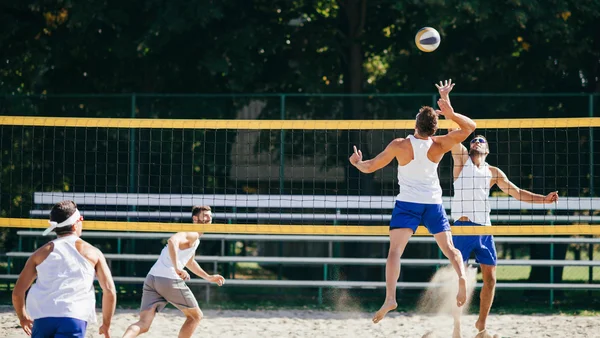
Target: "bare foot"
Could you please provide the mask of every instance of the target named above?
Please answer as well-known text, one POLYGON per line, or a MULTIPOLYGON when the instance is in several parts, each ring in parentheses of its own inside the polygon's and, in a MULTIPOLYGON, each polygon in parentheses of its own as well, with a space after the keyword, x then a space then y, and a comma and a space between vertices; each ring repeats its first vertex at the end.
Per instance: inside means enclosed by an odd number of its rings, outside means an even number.
POLYGON ((476 338, 492 338, 497 337, 495 336, 497 335, 493 336, 486 330, 482 330, 484 331, 480 331, 475 337, 476 338))
POLYGON ((375 324, 382 320, 389 311, 396 309, 397 305, 396 301, 394 300, 386 300, 380 309, 377 311, 372 320, 374 324, 375 324))
POLYGON ((485 322, 481 321, 479 318, 475 324, 475 328, 480 332, 486 330, 486 326, 485 322))
POLYGON ((459 283, 459 288, 456 299, 457 301, 457 306, 460 307, 464 305, 466 301, 467 295, 466 284, 467 284, 465 276, 461 278, 460 277, 458 281, 459 283))

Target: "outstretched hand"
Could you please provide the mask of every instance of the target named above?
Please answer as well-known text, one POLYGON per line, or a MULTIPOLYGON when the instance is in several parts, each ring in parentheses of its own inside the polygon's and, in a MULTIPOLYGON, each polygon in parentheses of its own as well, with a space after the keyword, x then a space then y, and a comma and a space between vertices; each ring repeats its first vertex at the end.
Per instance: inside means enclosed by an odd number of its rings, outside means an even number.
POLYGON ((558 192, 555 191, 548 194, 544 199, 544 203, 548 204, 551 203, 558 202, 559 196, 558 197, 558 192))
POLYGON ((358 162, 362 161, 363 156, 361 151, 356 148, 358 147, 354 146, 354 152, 349 159, 349 160, 352 165, 356 165, 358 162))
POLYGON ((447 99, 449 94, 452 90, 455 84, 454 82, 453 84, 451 79, 447 80, 443 81, 445 82, 440 81, 439 84, 435 84, 436 88, 437 88, 439 93, 442 98, 447 99))

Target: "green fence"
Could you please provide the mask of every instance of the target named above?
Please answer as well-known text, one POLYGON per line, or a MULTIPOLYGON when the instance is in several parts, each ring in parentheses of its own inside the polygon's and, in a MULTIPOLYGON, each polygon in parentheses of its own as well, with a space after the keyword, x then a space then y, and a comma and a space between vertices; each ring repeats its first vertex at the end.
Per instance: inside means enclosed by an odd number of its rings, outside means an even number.
MULTIPOLYGON (((414 117, 416 110, 423 105, 434 105, 439 95, 432 93, 397 94, 369 94, 353 95, 331 94, 131 94, 101 94, 21 95, 0 95, 0 115, 26 115, 91 117, 186 118, 232 119, 236 117, 240 108, 255 103, 247 109, 248 118, 275 119, 297 119, 301 118, 322 119, 402 119, 414 117)), ((457 93, 452 95, 453 104, 456 109, 474 118, 539 118, 600 116, 600 94, 539 93, 457 93)))

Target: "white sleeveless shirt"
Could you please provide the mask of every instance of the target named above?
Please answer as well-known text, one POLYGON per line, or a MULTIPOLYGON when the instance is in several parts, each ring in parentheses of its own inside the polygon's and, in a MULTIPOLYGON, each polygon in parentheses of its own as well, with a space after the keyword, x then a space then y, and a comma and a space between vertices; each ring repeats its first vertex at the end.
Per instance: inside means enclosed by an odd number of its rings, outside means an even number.
POLYGON ((398 183, 400 187, 400 191, 395 200, 407 202, 427 204, 442 204, 442 192, 437 171, 438 163, 435 163, 428 159, 427 154, 434 142, 430 137, 426 140, 417 139, 412 134, 407 137, 410 141, 413 149, 414 159, 404 166, 398 166, 398 183))
POLYGON ((53 251, 43 262, 36 267, 37 273, 37 280, 30 288, 26 301, 26 309, 33 320, 48 317, 67 317, 79 319, 85 321, 89 324, 96 322, 94 280, 95 270, 92 264, 76 250, 75 243, 80 237, 72 235, 58 238, 52 241, 54 245, 53 251))
POLYGON ((492 174, 488 164, 485 162, 478 167, 474 165, 470 157, 469 157, 460 174, 454 183, 454 196, 451 203, 451 214, 453 219, 456 220, 464 216, 468 218, 472 222, 483 225, 491 225, 490 214, 491 209, 488 198, 490 190, 490 183, 492 178, 492 174))
MULTIPOLYGON (((167 244, 161 252, 160 256, 149 272, 148 274, 159 277, 174 279, 182 279, 176 273, 171 260, 169 250, 167 244)), ((195 254, 196 250, 199 245, 199 239, 197 239, 190 248, 183 250, 177 249, 177 264, 179 269, 181 270, 185 267, 188 262, 195 254)))

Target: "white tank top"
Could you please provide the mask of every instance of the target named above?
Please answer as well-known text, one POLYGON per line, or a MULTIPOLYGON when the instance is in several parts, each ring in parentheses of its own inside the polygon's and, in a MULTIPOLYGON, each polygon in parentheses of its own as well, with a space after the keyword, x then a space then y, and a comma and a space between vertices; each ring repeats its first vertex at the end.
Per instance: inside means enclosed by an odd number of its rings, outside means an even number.
POLYGON ((49 317, 67 317, 79 319, 85 321, 89 324, 96 322, 94 281, 95 271, 94 267, 86 258, 82 256, 76 248, 75 243, 79 238, 74 235, 53 239, 54 246, 53 250, 47 258, 36 267, 37 273, 37 280, 30 288, 26 301, 26 310, 33 319, 49 317))
MULTIPOLYGON (((167 278, 174 279, 181 279, 176 273, 171 260, 169 252, 168 245, 166 245, 161 252, 160 256, 149 272, 149 274, 154 276, 167 278)), ((189 248, 184 250, 177 249, 177 264, 179 269, 182 270, 187 264, 189 260, 193 257, 198 246, 200 241, 196 240, 193 245, 189 248)))
POLYGON ((398 183, 400 187, 400 192, 397 196, 396 200, 407 202, 429 204, 442 204, 442 190, 440 184, 437 169, 439 164, 433 162, 428 159, 427 154, 433 143, 432 139, 423 140, 415 138, 412 134, 407 137, 410 141, 413 149, 414 159, 404 166, 398 166, 398 183))
POLYGON ((490 183, 492 178, 492 174, 487 163, 482 163, 479 167, 475 166, 469 157, 456 181, 454 183, 454 196, 451 203, 451 216, 455 220, 465 216, 472 222, 483 225, 491 225, 490 214, 491 210, 488 198, 490 190, 490 183))

